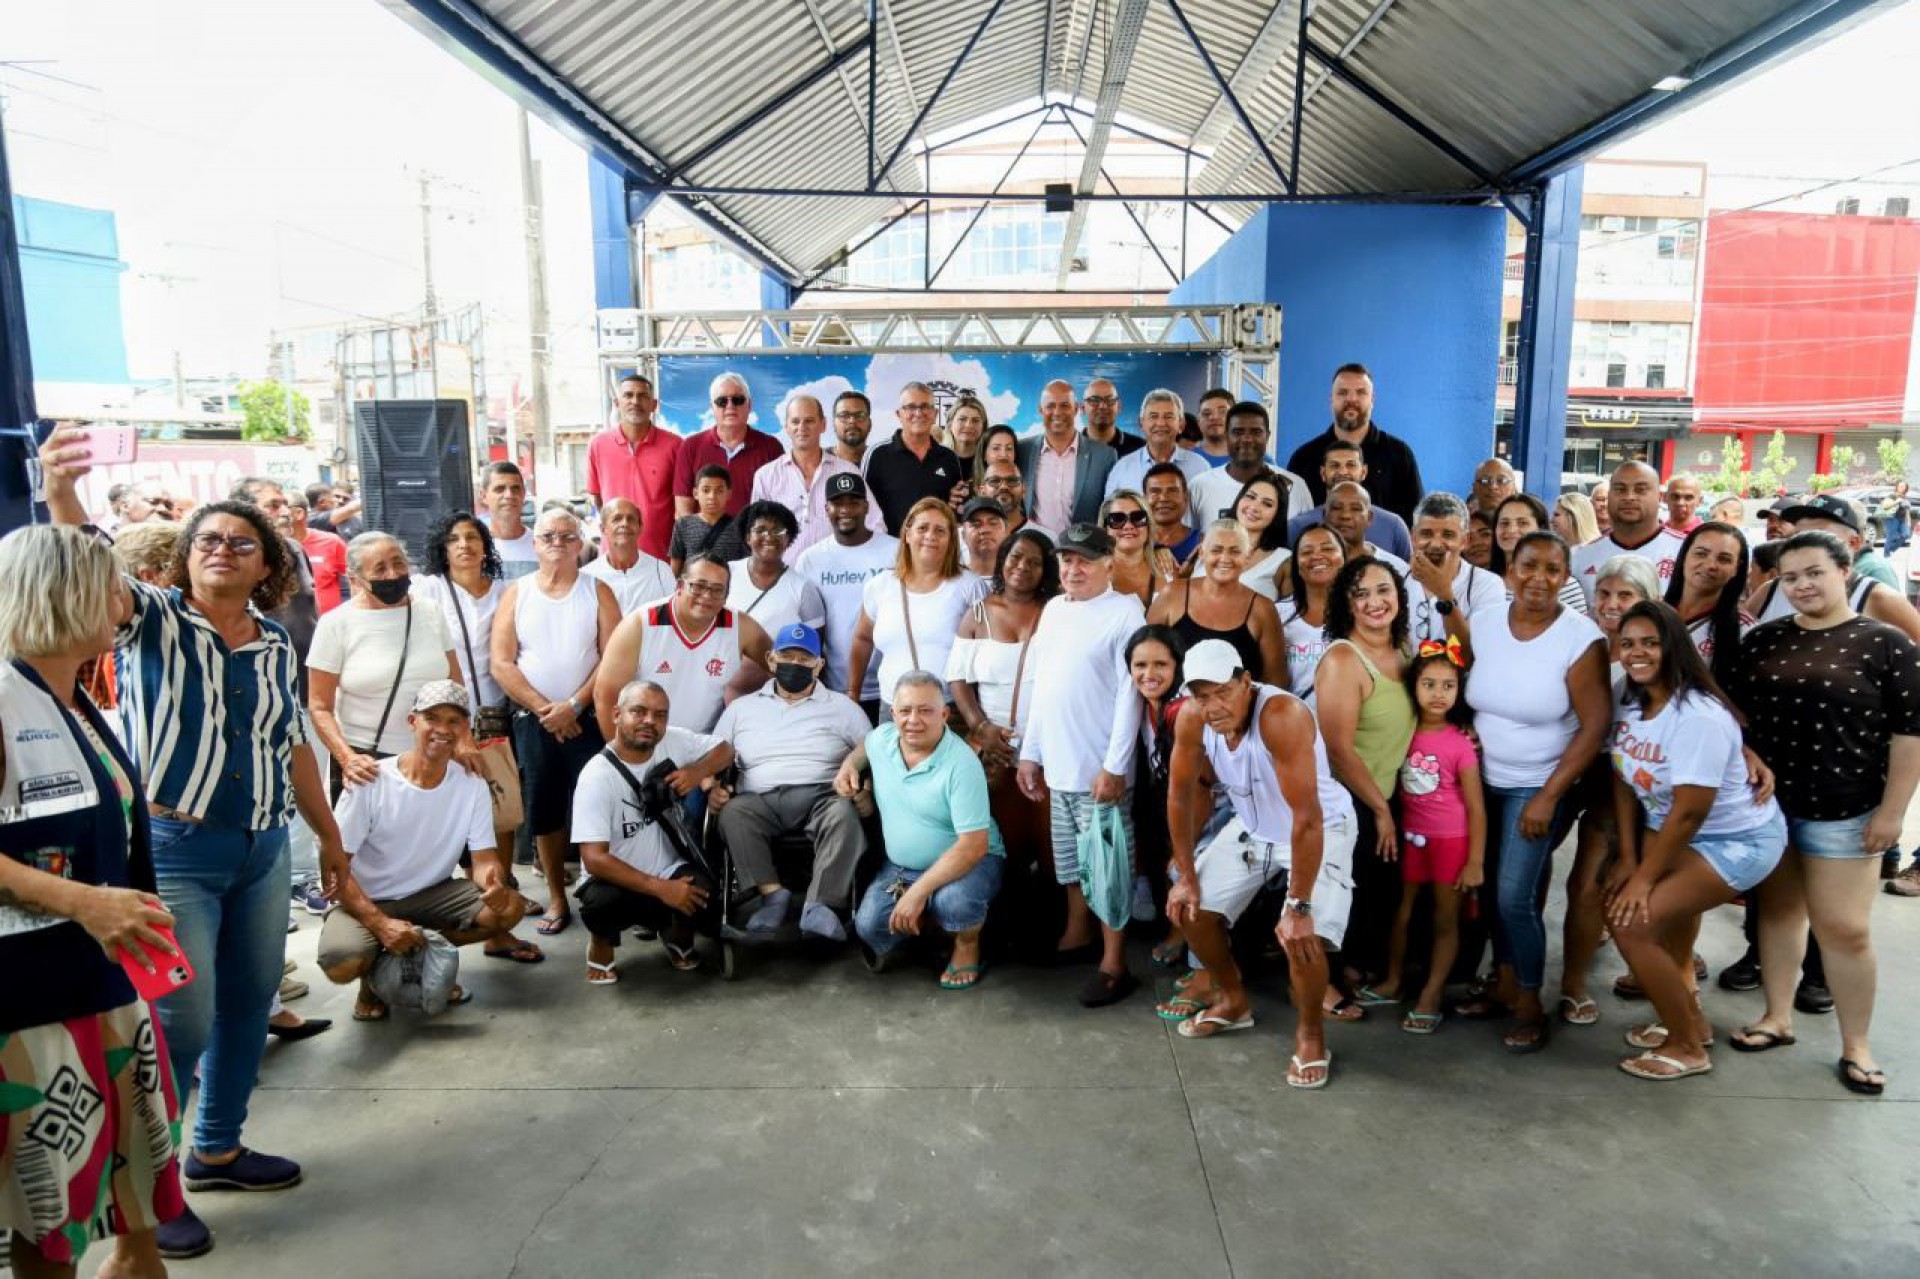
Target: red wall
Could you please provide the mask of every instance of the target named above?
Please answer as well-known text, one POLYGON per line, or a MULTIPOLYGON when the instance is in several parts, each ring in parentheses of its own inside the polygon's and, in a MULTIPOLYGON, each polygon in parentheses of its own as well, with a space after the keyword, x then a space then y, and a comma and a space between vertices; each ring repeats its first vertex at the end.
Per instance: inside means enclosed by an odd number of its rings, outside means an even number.
POLYGON ((1708 218, 1694 391, 1701 426, 1824 430, 1901 420, 1920 271, 1920 222, 1902 219, 1746 211, 1715 213, 1708 218))

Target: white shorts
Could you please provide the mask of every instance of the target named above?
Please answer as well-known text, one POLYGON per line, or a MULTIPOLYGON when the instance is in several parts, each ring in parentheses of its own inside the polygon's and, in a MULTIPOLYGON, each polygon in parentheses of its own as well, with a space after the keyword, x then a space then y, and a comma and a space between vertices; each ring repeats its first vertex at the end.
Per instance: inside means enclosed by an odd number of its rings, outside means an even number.
MULTIPOLYGON (((1197 856, 1196 867, 1202 909, 1222 916, 1230 928, 1262 890, 1270 886, 1285 889, 1291 866, 1290 845, 1253 840, 1237 815, 1197 856)), ((1323 827, 1323 854, 1320 870, 1310 892, 1315 933, 1337 950, 1343 940, 1353 896, 1352 861, 1357 830, 1351 817, 1323 827)))

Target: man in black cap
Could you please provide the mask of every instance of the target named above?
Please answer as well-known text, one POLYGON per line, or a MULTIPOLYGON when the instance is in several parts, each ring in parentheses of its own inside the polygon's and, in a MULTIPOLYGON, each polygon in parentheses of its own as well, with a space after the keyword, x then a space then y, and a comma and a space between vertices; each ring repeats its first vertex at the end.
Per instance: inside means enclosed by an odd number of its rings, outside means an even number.
POLYGON ((981 578, 992 577, 1000 547, 1011 534, 1008 512, 993 497, 976 496, 968 500, 960 514, 962 564, 968 571, 981 578))
MULTIPOLYGON (((1111 589, 1113 541, 1100 527, 1077 522, 1063 532, 1057 545, 1062 593, 1048 603, 1029 643, 1028 667, 1034 674, 1033 701, 1020 745, 1019 786, 1029 800, 1049 802, 1055 879, 1068 890, 1069 916, 1057 949, 1063 958, 1098 955, 1100 965, 1079 994, 1083 1006, 1097 1007, 1123 1000, 1138 984, 1128 970, 1124 950, 1125 909, 1116 918, 1097 918, 1082 889, 1077 841, 1096 821, 1107 822, 1117 811, 1130 848, 1134 845, 1127 784, 1139 729, 1141 700, 1131 684, 1125 652, 1128 639, 1146 622, 1139 598, 1111 589)), ((1123 867, 1118 872, 1131 883, 1131 873, 1123 867)))
POLYGON ((847 689, 848 662, 853 634, 862 606, 864 586, 869 578, 894 567, 899 545, 897 538, 870 528, 868 485, 856 474, 843 473, 830 476, 826 486, 826 508, 832 536, 809 547, 795 562, 794 571, 818 588, 826 610, 823 636, 827 666, 824 679, 828 687, 855 698, 873 721, 879 709, 877 662, 867 675, 867 687, 857 690, 847 689))

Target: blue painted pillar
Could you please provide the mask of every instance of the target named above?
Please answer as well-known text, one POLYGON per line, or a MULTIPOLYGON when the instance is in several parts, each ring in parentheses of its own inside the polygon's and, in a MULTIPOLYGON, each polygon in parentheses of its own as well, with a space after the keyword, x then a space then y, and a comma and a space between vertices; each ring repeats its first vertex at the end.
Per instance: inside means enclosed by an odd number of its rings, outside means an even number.
POLYGON ((1524 473, 1526 490, 1550 503, 1557 497, 1564 461, 1564 438, 1584 170, 1578 166, 1549 179, 1531 199, 1531 223, 1528 227, 1518 339, 1512 463, 1524 473))
POLYGON ((5 148, 4 129, 0 127, 0 534, 36 520, 27 468, 30 453, 28 432, 37 415, 35 404, 19 246, 14 219, 15 209, 5 148))
POLYGON ((591 150, 588 155, 593 245, 593 261, 596 308, 630 308, 639 305, 638 283, 634 276, 629 203, 625 170, 591 150))

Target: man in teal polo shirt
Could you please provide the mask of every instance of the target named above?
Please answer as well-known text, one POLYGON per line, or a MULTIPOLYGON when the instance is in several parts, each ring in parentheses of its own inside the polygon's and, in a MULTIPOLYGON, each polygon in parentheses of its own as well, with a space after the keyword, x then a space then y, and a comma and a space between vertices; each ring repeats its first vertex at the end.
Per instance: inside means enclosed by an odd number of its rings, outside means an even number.
POLYGON ((925 671, 912 671, 897 681, 892 702, 892 722, 875 729, 844 763, 834 781, 837 793, 853 799, 861 788, 862 773, 870 769, 886 845, 886 859, 855 913, 855 927, 870 965, 876 969, 905 936, 918 935, 928 921, 954 938, 954 951, 939 983, 946 990, 965 990, 977 984, 982 973, 980 939, 989 906, 1002 882, 1005 849, 990 816, 987 783, 981 763, 960 737, 946 731, 945 690, 939 678, 925 671))

